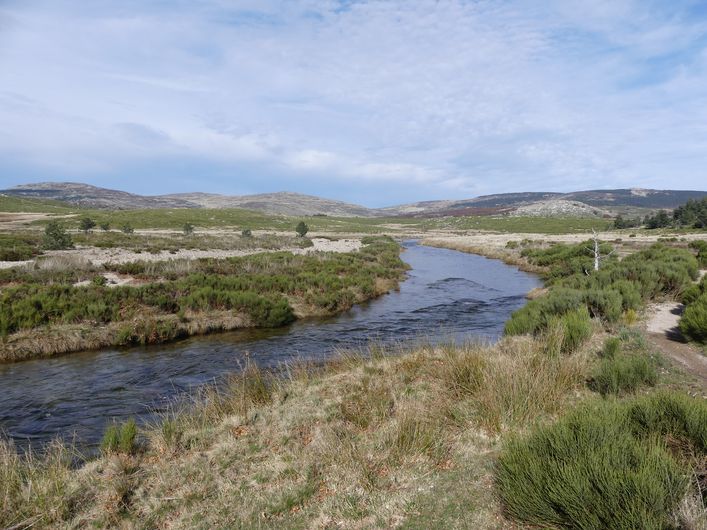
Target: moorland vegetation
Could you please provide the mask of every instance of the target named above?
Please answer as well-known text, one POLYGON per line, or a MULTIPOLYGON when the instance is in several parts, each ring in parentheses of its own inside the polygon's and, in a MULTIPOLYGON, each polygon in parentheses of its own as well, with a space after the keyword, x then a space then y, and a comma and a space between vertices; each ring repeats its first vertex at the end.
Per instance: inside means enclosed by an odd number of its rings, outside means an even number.
MULTIPOLYGON (((512 524, 559 528, 700 528, 706 523, 704 470, 707 459, 707 403, 685 393, 669 364, 652 348, 633 324, 646 301, 685 296, 692 290, 698 262, 691 251, 658 244, 620 260, 607 246, 600 271, 594 272, 584 244, 529 250, 523 258, 546 271, 547 292, 516 312, 508 323, 506 336, 494 345, 474 343, 390 347, 374 345, 359 354, 347 354, 320 366, 294 363, 275 376, 250 363, 225 386, 205 388, 192 405, 173 410, 157 425, 135 429, 135 423, 108 427, 100 456, 75 469, 69 449, 56 443, 41 456, 23 457, 7 442, 0 447, 0 525, 32 524, 36 527, 127 526, 300 528, 314 526, 435 528, 440 527, 496 528, 512 524)), ((160 272, 145 267, 134 272, 149 277, 160 272)))
POLYGON ((364 246, 359 252, 297 255, 287 252, 264 253, 230 258, 108 264, 98 269, 86 263, 82 269, 74 260, 63 266, 52 258, 45 267, 41 262, 32 267, 0 270, 0 333, 4 339, 0 347, 3 360, 15 360, 35 355, 44 355, 82 349, 92 345, 87 341, 62 342, 59 338, 65 325, 93 331, 89 338, 99 346, 156 343, 197 333, 228 328, 220 319, 225 316, 232 326, 276 327, 289 323, 298 316, 329 315, 348 309, 355 303, 377 296, 396 286, 406 269, 399 257, 400 247, 390 238, 370 237, 363 240, 364 246), (109 286, 102 280, 105 270, 131 275, 141 280, 142 286, 109 286), (209 316, 220 315, 209 323, 209 316))

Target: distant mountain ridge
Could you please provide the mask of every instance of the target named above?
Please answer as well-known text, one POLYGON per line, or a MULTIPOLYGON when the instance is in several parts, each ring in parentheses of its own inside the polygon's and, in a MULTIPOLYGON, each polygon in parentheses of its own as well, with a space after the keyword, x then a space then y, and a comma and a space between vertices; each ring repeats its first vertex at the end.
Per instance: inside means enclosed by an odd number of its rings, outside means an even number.
POLYGON ((495 214, 526 215, 608 216, 624 208, 672 209, 691 199, 707 198, 707 191, 687 190, 658 190, 635 188, 630 189, 592 190, 566 193, 550 192, 522 192, 488 195, 458 200, 435 200, 375 209, 330 199, 290 192, 284 192, 237 196, 197 192, 147 196, 80 183, 66 183, 47 182, 21 185, 0 192, 1 194, 30 198, 49 199, 85 207, 107 209, 198 208, 243 208, 271 214, 295 216, 318 215, 349 217, 491 215, 495 214))
POLYGON ((7 195, 13 195, 28 198, 49 199, 89 208, 108 209, 139 209, 162 208, 176 208, 195 207, 189 202, 177 199, 157 196, 144 196, 122 191, 103 188, 81 183, 61 182, 46 182, 21 185, 0 192, 7 195))
POLYGON ((361 206, 313 196, 289 192, 285 192, 240 196, 232 196, 198 192, 151 196, 146 196, 79 183, 49 183, 24 184, 5 190, 0 190, 2 194, 31 198, 50 199, 84 207, 104 209, 199 208, 241 208, 264 212, 269 214, 299 216, 316 214, 347 217, 373 217, 377 215, 375 210, 361 206))
POLYGON ((239 196, 231 196, 196 192, 166 195, 162 198, 182 200, 203 208, 240 208, 260 211, 271 214, 281 214, 295 216, 299 216, 319 214, 338 216, 370 217, 375 215, 375 211, 365 207, 344 202, 291 192, 281 192, 239 196))
POLYGON ((605 214, 614 213, 617 208, 673 209, 692 199, 700 199, 707 196, 707 191, 689 190, 659 190, 636 188, 629 189, 591 190, 565 193, 553 192, 520 192, 479 196, 475 198, 452 201, 428 201, 380 209, 390 215, 445 215, 474 214, 511 213, 521 208, 533 205, 550 204, 558 201, 580 203, 595 208, 599 212, 605 214))

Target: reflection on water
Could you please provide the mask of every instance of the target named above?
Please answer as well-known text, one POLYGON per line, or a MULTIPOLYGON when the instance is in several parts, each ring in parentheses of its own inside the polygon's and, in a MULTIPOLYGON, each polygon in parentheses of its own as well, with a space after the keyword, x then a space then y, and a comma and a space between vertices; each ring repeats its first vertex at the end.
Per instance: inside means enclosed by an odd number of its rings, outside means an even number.
POLYGON ((57 436, 68 437, 74 434, 81 443, 92 444, 99 440, 108 421, 135 416, 144 419, 183 392, 238 370, 247 355, 263 367, 273 367, 293 358, 321 360, 344 348, 357 348, 371 341, 396 342, 421 338, 431 341, 463 340, 478 336, 493 340, 499 336, 510 313, 524 304, 524 294, 541 283, 536 278, 497 261, 449 250, 420 246, 408 241, 402 257, 413 268, 399 290, 333 318, 301 321, 277 330, 247 330, 194 338, 168 345, 79 353, 61 357, 0 366, 0 429, 21 443, 41 443, 57 436))

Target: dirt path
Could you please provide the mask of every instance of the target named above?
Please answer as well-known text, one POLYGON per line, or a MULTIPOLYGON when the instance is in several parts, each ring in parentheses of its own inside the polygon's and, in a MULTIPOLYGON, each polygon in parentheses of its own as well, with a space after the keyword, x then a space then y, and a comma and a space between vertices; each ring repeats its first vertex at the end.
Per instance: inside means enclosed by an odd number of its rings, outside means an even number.
POLYGON ((678 322, 684 308, 683 304, 672 302, 667 302, 649 306, 649 315, 646 325, 647 337, 658 349, 681 366, 698 380, 703 388, 707 389, 707 358, 695 347, 685 343, 678 327, 678 322))

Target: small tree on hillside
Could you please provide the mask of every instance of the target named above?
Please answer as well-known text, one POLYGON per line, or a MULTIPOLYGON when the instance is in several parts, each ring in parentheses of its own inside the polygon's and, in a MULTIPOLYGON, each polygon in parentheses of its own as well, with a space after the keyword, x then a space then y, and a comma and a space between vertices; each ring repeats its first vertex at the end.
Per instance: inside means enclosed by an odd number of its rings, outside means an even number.
POLYGON ((133 227, 129 224, 131 223, 124 223, 122 227, 121 228, 122 232, 126 234, 132 234, 134 231, 133 227))
POLYGON ((193 234, 195 228, 193 224, 186 222, 183 226, 183 232, 186 236, 187 235, 193 234))
POLYGON ((251 238, 252 236, 252 230, 247 228, 242 230, 241 235, 244 238, 251 238))
POLYGON ((110 223, 108 222, 103 222, 99 225, 102 231, 109 231, 110 229, 110 223))
POLYGON ((305 237, 309 230, 308 226, 303 222, 305 221, 300 221, 296 227, 296 231, 299 237, 305 237))
POLYGON ((80 220, 79 227, 80 230, 87 234, 90 231, 96 226, 96 222, 92 219, 89 217, 85 217, 80 220))
POLYGON ((665 228, 671 226, 671 219, 665 211, 662 210, 653 216, 647 216, 645 219, 646 228, 651 229, 665 228))
POLYGON ((71 248, 73 245, 71 237, 63 227, 56 221, 50 221, 46 227, 43 239, 43 248, 46 250, 61 250, 71 248))

